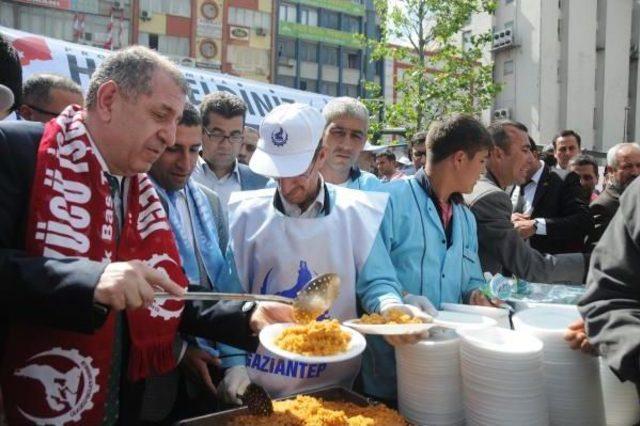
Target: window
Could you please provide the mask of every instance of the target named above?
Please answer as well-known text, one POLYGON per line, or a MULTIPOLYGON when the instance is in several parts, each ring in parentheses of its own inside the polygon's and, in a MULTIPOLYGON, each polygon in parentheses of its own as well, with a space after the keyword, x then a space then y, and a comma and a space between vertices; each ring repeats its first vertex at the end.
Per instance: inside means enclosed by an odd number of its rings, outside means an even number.
POLYGON ((472 33, 469 29, 468 31, 464 31, 462 34, 462 47, 465 51, 466 50, 470 49, 472 46, 472 42, 471 37, 472 33))
POLYGON ((354 98, 358 96, 358 85, 344 84, 343 87, 343 95, 351 97, 355 97, 354 98))
POLYGON ((330 11, 323 10, 320 15, 320 26, 326 28, 334 29, 339 30, 339 24, 338 13, 330 11))
POLYGON ((186 17, 191 17, 191 0, 140 0, 139 5, 140 11, 144 10, 161 14, 167 14, 186 17))
POLYGON ((302 8, 301 11, 301 18, 300 23, 305 25, 314 26, 318 26, 318 13, 317 9, 307 8, 302 8))
POLYGON ((284 86, 294 88, 295 84, 295 78, 291 76, 278 75, 276 79, 276 84, 284 86))
POLYGON ((322 81, 320 87, 321 85, 321 89, 319 93, 331 96, 337 96, 338 92, 338 84, 334 82, 328 82, 322 81))
POLYGON ((344 52, 343 64, 342 65, 347 68, 354 69, 360 69, 360 52, 356 51, 346 50, 344 52))
POLYGON ((294 22, 294 24, 297 20, 297 15, 296 6, 292 4, 286 3, 281 3, 279 11, 279 21, 294 22))
POLYGON ((300 79, 300 84, 299 89, 307 91, 316 92, 317 92, 317 80, 305 79, 300 79))
POLYGON ((279 58, 295 58, 295 40, 286 38, 278 38, 278 45, 277 50, 279 58))
POLYGON ((267 13, 249 9, 230 7, 229 10, 228 21, 230 25, 237 25, 252 28, 262 28, 269 31, 271 27, 271 22, 270 15, 267 13))
POLYGON ((360 18, 358 17, 347 15, 343 15, 342 20, 342 31, 353 33, 360 33, 360 18))
POLYGON ((317 43, 306 42, 302 41, 300 45, 301 52, 300 59, 303 61, 317 63, 317 59, 318 45, 317 43))
POLYGON ((158 35, 156 34, 148 34, 148 47, 155 50, 158 50, 158 35))
POLYGON ((178 37, 172 36, 150 34, 150 45, 152 42, 151 36, 157 37, 157 51, 169 55, 174 56, 189 57, 189 38, 185 37, 178 37))
POLYGON ((503 67, 503 74, 504 76, 509 75, 514 73, 514 64, 513 60, 508 60, 504 62, 503 67))
POLYGON ((321 60, 322 64, 327 65, 338 66, 338 48, 330 46, 323 46, 321 52, 321 60))

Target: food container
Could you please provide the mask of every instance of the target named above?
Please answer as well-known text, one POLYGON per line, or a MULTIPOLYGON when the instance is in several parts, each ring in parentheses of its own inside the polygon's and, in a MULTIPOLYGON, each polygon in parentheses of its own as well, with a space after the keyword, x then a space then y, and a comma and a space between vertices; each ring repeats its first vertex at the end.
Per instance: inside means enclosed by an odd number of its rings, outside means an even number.
MULTIPOLYGON (((347 389, 340 387, 332 387, 310 392, 305 392, 304 394, 330 401, 350 402, 362 406, 377 404, 374 400, 367 398, 347 389)), ((245 407, 229 410, 189 419, 178 422, 177 425, 186 426, 223 426, 237 417, 237 416, 249 414, 248 409, 245 407)), ((295 398, 295 395, 284 398, 279 400, 295 398)))

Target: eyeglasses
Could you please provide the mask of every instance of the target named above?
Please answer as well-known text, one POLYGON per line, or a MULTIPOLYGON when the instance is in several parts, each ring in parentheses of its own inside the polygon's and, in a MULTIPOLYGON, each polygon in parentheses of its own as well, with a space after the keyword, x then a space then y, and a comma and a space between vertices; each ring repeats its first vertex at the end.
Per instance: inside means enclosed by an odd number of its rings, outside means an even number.
POLYGON ((426 151, 414 151, 412 156, 417 158, 426 156, 426 151))
POLYGON ((33 110, 42 114, 50 115, 54 117, 58 116, 60 114, 56 112, 52 112, 35 106, 27 104, 24 104, 33 110))
POLYGON ((203 131, 210 140, 217 143, 221 143, 226 139, 228 139, 230 143, 235 144, 241 143, 244 139, 244 135, 241 133, 234 133, 230 135, 227 135, 223 132, 215 130, 210 132, 207 128, 203 127, 203 131))

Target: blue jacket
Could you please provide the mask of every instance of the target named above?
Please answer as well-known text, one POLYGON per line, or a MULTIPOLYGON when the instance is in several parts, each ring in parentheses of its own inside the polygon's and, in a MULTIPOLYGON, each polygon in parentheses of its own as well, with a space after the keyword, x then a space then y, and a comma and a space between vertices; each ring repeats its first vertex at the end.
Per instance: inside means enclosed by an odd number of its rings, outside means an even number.
MULTIPOLYGON (((442 303, 460 303, 467 300, 470 293, 484 282, 478 254, 478 244, 475 218, 467 206, 461 203, 453 205, 451 244, 448 248, 447 238, 435 205, 427 193, 430 189, 429 182, 423 172, 409 178, 391 182, 381 187, 390 194, 390 208, 381 229, 399 280, 405 292, 426 296, 438 309, 442 303)), ((379 337, 369 338, 363 360, 362 373, 365 393, 390 400, 396 398, 396 373, 394 349, 379 337)), ((370 310, 367 305, 363 303, 365 309, 370 310)))
POLYGON ((371 173, 355 168, 351 170, 349 178, 345 187, 352 189, 356 189, 366 191, 381 191, 380 187, 382 184, 376 176, 371 173))

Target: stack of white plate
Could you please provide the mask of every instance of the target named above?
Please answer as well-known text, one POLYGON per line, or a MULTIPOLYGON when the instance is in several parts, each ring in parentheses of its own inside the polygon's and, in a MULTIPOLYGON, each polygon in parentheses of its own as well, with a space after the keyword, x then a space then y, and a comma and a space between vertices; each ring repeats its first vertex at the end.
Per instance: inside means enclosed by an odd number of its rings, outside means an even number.
POLYGON ((422 425, 464 425, 464 413, 462 403, 462 391, 459 355, 459 339, 453 330, 437 329, 431 329, 431 335, 428 340, 422 341, 414 345, 404 345, 396 348, 399 412, 413 424, 422 425))
POLYGON ((442 303, 441 306, 442 311, 463 313, 479 315, 485 317, 494 319, 497 323, 498 327, 510 329, 511 328, 509 320, 509 311, 505 309, 485 306, 471 305, 447 303, 442 303))
POLYGON ((635 385, 631 382, 621 382, 609 368, 604 360, 600 359, 600 373, 602 385, 602 390, 604 401, 606 420, 607 426, 625 426, 640 423, 640 405, 635 385))
POLYGON ((563 338, 568 325, 580 318, 576 307, 539 307, 518 312, 513 318, 514 328, 543 340, 544 346, 543 366, 546 391, 549 403, 550 423, 561 425, 605 425, 605 419, 599 370, 597 358, 571 349, 563 338))
POLYGON ((543 345, 540 340, 526 334, 500 328, 494 327, 485 329, 457 331, 461 338, 461 368, 463 383, 464 403, 467 425, 503 425, 507 426, 518 425, 547 425, 549 421, 546 394, 545 396, 542 368, 542 357, 543 345))

